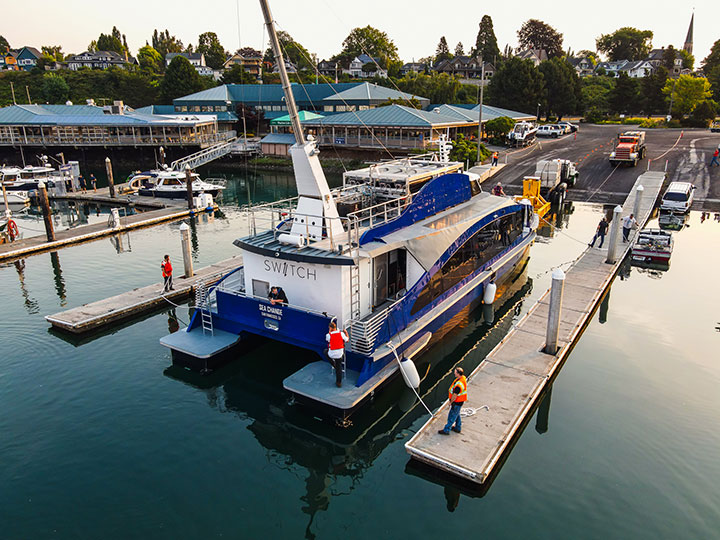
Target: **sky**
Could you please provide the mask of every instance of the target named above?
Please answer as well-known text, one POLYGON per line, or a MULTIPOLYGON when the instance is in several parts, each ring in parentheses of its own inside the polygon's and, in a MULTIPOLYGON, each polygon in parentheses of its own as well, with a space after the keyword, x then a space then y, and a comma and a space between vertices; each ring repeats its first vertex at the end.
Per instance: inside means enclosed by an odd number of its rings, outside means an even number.
MULTIPOLYGON (((403 60, 410 61, 433 54, 441 36, 445 36, 452 51, 459 41, 468 49, 474 44, 480 20, 485 13, 492 17, 500 51, 508 44, 517 47, 517 29, 529 18, 542 19, 564 35, 564 50, 595 49, 595 38, 604 33, 610 33, 624 25, 654 31, 653 45, 682 47, 687 31, 693 7, 677 2, 640 0, 633 2, 614 0, 591 4, 581 1, 558 0, 554 1, 521 0, 482 3, 475 1, 455 0, 446 4, 421 0, 413 2, 378 0, 351 1, 343 0, 315 0, 308 2, 293 0, 270 0, 270 6, 278 26, 320 59, 327 58, 340 51, 342 42, 352 28, 370 25, 385 31, 395 43, 403 60)), ((3 6, 1 32, 14 48, 21 46, 61 45, 65 53, 81 53, 101 32, 109 33, 115 24, 126 36, 132 53, 149 41, 154 29, 167 29, 185 43, 196 43, 199 33, 214 31, 226 49, 234 51, 239 45, 265 49, 261 10, 257 0, 212 0, 204 2, 184 0, 125 0, 119 5, 87 0, 68 0, 64 2, 40 0, 33 3, 32 23, 8 25, 8 21, 28 21, 27 6, 21 2, 9 2, 3 6)), ((697 65, 707 56, 714 41, 720 39, 717 3, 710 0, 697 0, 695 6, 694 53, 697 65)))

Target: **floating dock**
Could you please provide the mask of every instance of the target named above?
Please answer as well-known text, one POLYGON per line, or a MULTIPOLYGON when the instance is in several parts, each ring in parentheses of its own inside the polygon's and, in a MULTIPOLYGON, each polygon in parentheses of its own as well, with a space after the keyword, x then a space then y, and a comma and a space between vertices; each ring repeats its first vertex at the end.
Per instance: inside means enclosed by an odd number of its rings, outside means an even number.
MULTIPOLYGON (((628 243, 619 242, 615 264, 606 264, 607 251, 588 247, 566 273, 561 311, 558 351, 556 355, 544 354, 549 307, 550 289, 545 294, 490 353, 468 378, 468 399, 464 407, 478 409, 475 414, 463 419, 461 434, 451 433, 449 437, 437 433, 446 424, 449 401, 445 402, 438 410, 404 446, 412 458, 475 483, 482 484, 489 478, 523 428, 543 392, 552 382, 616 274, 637 233, 633 231, 628 243), (479 409, 486 405, 490 410, 479 409)), ((623 206, 622 217, 633 212, 637 186, 642 185, 645 189, 636 221, 642 226, 648 221, 665 179, 665 172, 646 172, 639 177, 623 206)), ((611 239, 606 236, 606 246, 611 239)))
POLYGON ((119 234, 135 229, 146 227, 169 221, 180 219, 205 210, 201 209, 190 209, 174 206, 120 217, 120 224, 116 227, 111 227, 106 223, 96 223, 55 232, 55 241, 47 241, 47 237, 43 234, 0 245, 0 262, 15 259, 88 241, 107 236, 119 234))
POLYGON ((176 302, 191 295, 195 290, 196 286, 202 282, 206 286, 212 285, 226 274, 242 265, 242 256, 237 256, 200 269, 191 278, 179 277, 173 281, 175 290, 163 294, 163 283, 158 283, 144 287, 134 289, 125 293, 48 316, 44 318, 54 327, 76 334, 93 331, 112 323, 134 316, 163 305, 170 306, 169 300, 176 302))

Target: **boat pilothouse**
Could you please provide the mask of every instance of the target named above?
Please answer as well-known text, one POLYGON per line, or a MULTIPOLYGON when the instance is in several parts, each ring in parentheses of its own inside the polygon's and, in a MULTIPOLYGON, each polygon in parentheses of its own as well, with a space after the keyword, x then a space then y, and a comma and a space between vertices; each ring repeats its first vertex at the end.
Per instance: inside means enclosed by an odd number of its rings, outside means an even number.
MULTIPOLYGON (((291 93, 285 94, 298 142, 290 149, 298 190, 297 198, 246 208, 250 234, 233 242, 242 252, 244 266, 224 277, 207 296, 200 296, 197 310, 187 330, 164 337, 160 342, 176 351, 205 359, 235 344, 244 333, 255 334, 318 352, 318 361, 307 365, 284 381, 284 387, 297 396, 346 415, 399 370, 399 359, 411 359, 429 345, 433 336, 460 311, 479 303, 490 283, 500 281, 520 263, 535 238, 536 220, 531 205, 483 192, 476 177, 460 172, 439 175, 425 182, 419 191, 392 198, 378 196, 374 182, 354 184, 330 191, 321 168, 315 141, 303 137, 291 93), (336 388, 330 365, 325 358, 327 325, 332 320, 349 332, 343 387, 336 388), (288 299, 288 305, 268 302, 270 288, 281 287, 288 299)), ((282 61, 267 7, 263 5, 283 82, 282 61)))
MULTIPOLYGON (((0 167, 0 182, 2 182, 9 204, 25 204, 29 202, 32 192, 38 189, 38 186, 41 181, 45 183, 49 190, 52 190, 56 184, 62 184, 66 178, 58 171, 44 162, 42 166, 8 167, 0 167)), ((2 200, 2 192, 0 192, 0 200, 2 200)))
MULTIPOLYGON (((186 173, 181 171, 176 171, 166 168, 135 173, 129 179, 130 188, 138 191, 139 195, 167 198, 185 198, 187 194, 186 173)), ((197 173, 191 173, 193 194, 207 193, 216 198, 226 187, 225 180, 214 180, 213 181, 201 180, 197 173)))

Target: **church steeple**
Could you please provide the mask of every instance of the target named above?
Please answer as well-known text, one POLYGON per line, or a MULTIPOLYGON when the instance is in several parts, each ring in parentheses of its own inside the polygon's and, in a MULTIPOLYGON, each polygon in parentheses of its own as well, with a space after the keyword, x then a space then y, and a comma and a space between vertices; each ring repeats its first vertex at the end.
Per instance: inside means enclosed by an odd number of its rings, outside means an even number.
POLYGON ((683 49, 690 54, 692 54, 693 46, 693 36, 694 16, 694 12, 693 12, 690 23, 686 39, 684 44, 683 49))

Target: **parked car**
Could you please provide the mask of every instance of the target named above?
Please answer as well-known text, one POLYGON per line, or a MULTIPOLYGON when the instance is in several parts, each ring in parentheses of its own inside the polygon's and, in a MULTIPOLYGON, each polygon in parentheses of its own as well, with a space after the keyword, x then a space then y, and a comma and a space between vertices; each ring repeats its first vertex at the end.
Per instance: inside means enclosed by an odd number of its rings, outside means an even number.
POLYGON ((537 131, 537 136, 541 136, 557 138, 558 137, 565 134, 565 132, 563 128, 556 124, 547 124, 539 127, 537 131))
POLYGON ((660 206, 661 210, 667 210, 673 212, 679 212, 684 213, 689 211, 693 201, 695 186, 688 182, 671 182, 668 188, 662 198, 660 206))
POLYGON ((574 132, 578 132, 579 126, 566 121, 562 121, 557 123, 559 124, 557 125, 564 126, 566 129, 566 133, 574 132))

